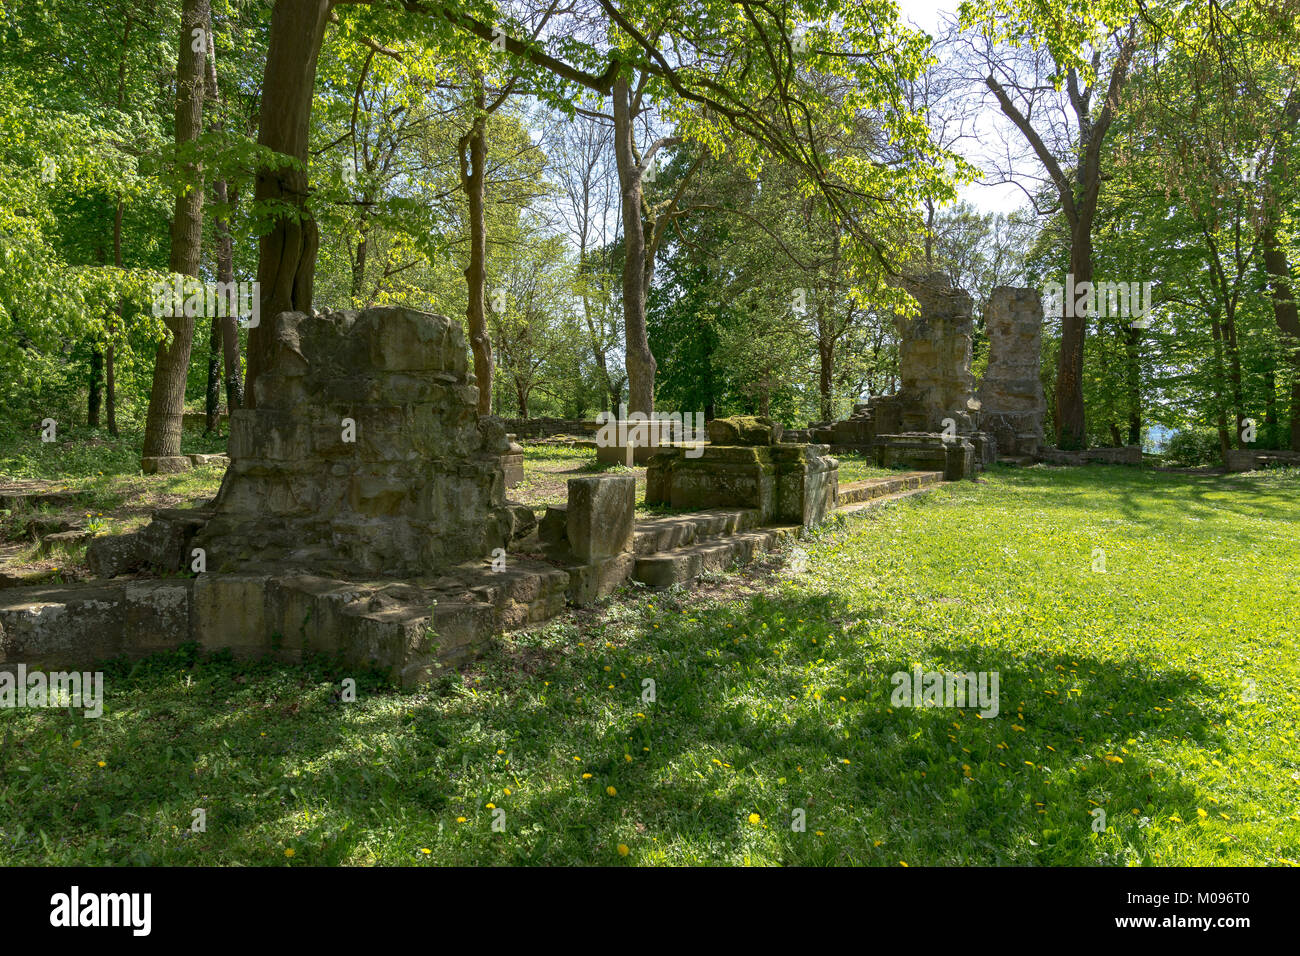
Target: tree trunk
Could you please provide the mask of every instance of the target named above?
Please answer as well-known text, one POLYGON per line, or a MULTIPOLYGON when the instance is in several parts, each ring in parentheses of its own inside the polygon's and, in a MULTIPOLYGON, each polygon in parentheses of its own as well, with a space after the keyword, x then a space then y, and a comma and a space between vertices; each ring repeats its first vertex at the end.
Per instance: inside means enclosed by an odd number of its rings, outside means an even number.
POLYGON ((331 0, 277 0, 272 13, 266 66, 263 84, 258 144, 302 162, 304 169, 262 167, 256 174, 255 202, 285 204, 290 208, 277 213, 272 228, 260 238, 258 278, 261 296, 261 322, 250 330, 245 383, 245 406, 256 406, 256 378, 269 363, 273 346, 273 318, 282 311, 310 311, 318 238, 316 226, 306 206, 307 182, 306 166, 309 125, 316 74, 317 60, 330 10, 331 0))
MULTIPOLYGON (((116 318, 110 313, 106 335, 105 358, 105 404, 106 426, 111 436, 118 437, 119 433, 116 418, 115 369, 113 336, 120 325, 123 313, 122 301, 119 297, 115 310, 116 318)), ((122 249, 122 224, 124 208, 124 203, 120 197, 116 204, 113 233, 114 259, 114 266, 120 270, 123 264, 122 249)))
POLYGON ((1264 420, 1267 437, 1267 447, 1276 450, 1279 446, 1279 424, 1277 410, 1276 392, 1277 390, 1276 373, 1273 356, 1270 354, 1267 360, 1269 365, 1265 373, 1265 416, 1264 420))
MULTIPOLYGON (((90 361, 87 406, 87 425, 92 428, 98 428, 100 424, 100 412, 102 400, 103 365, 104 361, 103 351, 99 343, 92 343, 90 361)), ((95 253, 96 265, 103 267, 106 263, 105 249, 97 245, 95 253)))
MULTIPOLYGON (((216 237, 216 261, 218 282, 233 283, 233 239, 230 228, 233 208, 237 202, 237 190, 229 190, 225 178, 218 178, 214 184, 215 197, 221 211, 215 218, 214 229, 216 237)), ((237 320, 236 315, 232 314, 220 318, 220 339, 225 369, 225 384, 228 413, 232 413, 243 404, 237 320)), ((221 104, 216 68, 215 44, 209 19, 207 43, 207 67, 208 91, 220 108, 221 104)), ((210 428, 215 426, 209 411, 210 428)))
POLYGON ((208 347, 209 345, 207 381, 205 395, 205 434, 211 434, 219 431, 220 417, 221 380, 221 319, 213 315, 210 321, 208 347))
MULTIPOLYGON (((1083 388, 1084 345, 1087 333, 1088 316, 1078 314, 1082 309, 1067 307, 1062 309, 1062 334, 1057 374, 1054 415, 1057 432, 1057 446, 1062 449, 1081 449, 1086 447, 1086 433, 1083 388)), ((1091 216, 1081 216, 1072 229, 1071 244, 1071 272, 1076 289, 1083 281, 1091 282, 1093 272, 1091 230, 1091 216)))
POLYGON ((820 415, 822 421, 831 421, 833 417, 832 399, 833 393, 834 343, 824 339, 818 343, 819 365, 820 415))
POLYGON ((1128 445, 1141 445, 1142 415, 1142 402, 1140 352, 1141 330, 1130 327, 1125 333, 1125 341, 1127 356, 1127 389, 1129 402, 1128 415, 1128 445))
POLYGON ((483 416, 491 413, 492 383, 494 370, 492 349, 486 319, 486 246, 485 195, 486 139, 485 95, 481 83, 477 87, 474 103, 475 112, 470 131, 460 140, 461 182, 467 199, 470 236, 470 253, 468 265, 464 271, 468 288, 467 323, 476 379, 478 384, 478 413, 483 416))
POLYGON ((1222 461, 1226 463, 1228 450, 1232 447, 1227 424, 1226 405, 1223 386, 1226 378, 1223 348, 1223 328, 1216 311, 1211 317, 1211 329, 1214 346, 1214 356, 1215 372, 1213 386, 1217 427, 1222 461))
POLYGON ((615 122, 615 155, 620 184, 621 207, 624 230, 623 292, 625 320, 626 365, 628 377, 628 407, 630 412, 652 413, 654 406, 654 382, 657 365, 649 346, 646 319, 646 247, 642 207, 642 172, 636 157, 630 86, 624 74, 615 79, 613 94, 613 110, 615 122))
MULTIPOLYGON (((170 336, 158 345, 144 439, 143 458, 179 456, 186 380, 195 323, 194 318, 183 315, 164 318, 170 336)), ((200 43, 193 38, 193 30, 204 30, 209 18, 209 0, 185 0, 182 12, 177 71, 177 91, 175 113, 175 137, 178 147, 198 137, 202 119, 206 42, 200 43)), ((171 272, 187 276, 197 276, 201 249, 203 197, 201 171, 194 163, 184 167, 186 190, 177 196, 171 225, 169 267, 171 272)))
POLYGON ((1275 320, 1279 329, 1283 352, 1292 367, 1291 404, 1289 445, 1291 450, 1300 452, 1300 312, 1297 307, 1296 292, 1285 250, 1279 241, 1273 216, 1268 216, 1263 233, 1263 259, 1268 278, 1275 320))
POLYGON ((87 417, 88 427, 98 428, 100 424, 100 414, 102 395, 102 385, 104 358, 103 352, 97 345, 91 352, 87 417))
MULTIPOLYGON (((221 318, 221 334, 227 407, 228 414, 244 405, 244 388, 242 378, 237 319, 236 315, 232 314, 221 318)), ((216 220, 217 262, 218 281, 229 284, 234 281, 233 262, 233 239, 230 229, 230 213, 228 212, 216 220)), ((227 191, 227 184, 223 179, 216 183, 217 200, 223 205, 228 202, 231 211, 238 201, 237 190, 227 191)))

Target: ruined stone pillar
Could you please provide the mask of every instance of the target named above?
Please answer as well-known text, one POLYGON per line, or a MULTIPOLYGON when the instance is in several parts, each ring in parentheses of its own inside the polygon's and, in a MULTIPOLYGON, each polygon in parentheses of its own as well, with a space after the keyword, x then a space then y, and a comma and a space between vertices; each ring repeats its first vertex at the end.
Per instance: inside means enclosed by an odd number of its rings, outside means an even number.
POLYGON ((970 369, 973 302, 968 294, 952 286, 942 273, 906 282, 907 290, 917 299, 920 309, 919 317, 898 319, 900 384, 898 402, 901 418, 897 428, 904 432, 942 432, 944 419, 953 418, 959 433, 975 430, 979 405, 975 397, 975 383, 970 369))
POLYGON ((981 428, 994 435, 1000 456, 1033 456, 1041 445, 1046 404, 1040 376, 1041 358, 1041 332, 1044 314, 1041 296, 1036 289, 1001 286, 993 291, 987 311, 986 325, 990 346, 988 367, 979 391, 981 428))

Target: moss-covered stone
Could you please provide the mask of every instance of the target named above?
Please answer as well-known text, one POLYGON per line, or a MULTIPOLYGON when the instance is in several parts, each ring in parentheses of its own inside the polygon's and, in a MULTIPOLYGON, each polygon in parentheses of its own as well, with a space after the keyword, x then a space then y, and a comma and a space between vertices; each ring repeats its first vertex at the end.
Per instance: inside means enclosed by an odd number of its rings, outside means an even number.
POLYGON ((714 419, 707 424, 709 439, 713 445, 726 446, 764 446, 779 443, 782 435, 783 426, 769 418, 753 416, 733 416, 714 419))

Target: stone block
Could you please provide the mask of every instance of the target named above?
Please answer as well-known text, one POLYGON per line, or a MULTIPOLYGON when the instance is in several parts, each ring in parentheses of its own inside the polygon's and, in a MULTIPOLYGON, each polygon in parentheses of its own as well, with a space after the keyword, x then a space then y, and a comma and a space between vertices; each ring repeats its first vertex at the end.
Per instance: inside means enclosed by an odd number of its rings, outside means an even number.
POLYGON ((193 466, 188 456, 172 456, 154 457, 142 457, 141 464, 141 469, 144 474, 176 474, 190 470, 193 466))
POLYGON ((768 418, 753 416, 733 416, 711 420, 706 426, 710 443, 714 445, 731 445, 752 446, 772 445, 781 441, 784 426, 768 418))
POLYGON ((631 550, 635 509, 635 478, 629 475, 569 478, 566 518, 566 536, 574 555, 580 562, 587 563, 631 550))

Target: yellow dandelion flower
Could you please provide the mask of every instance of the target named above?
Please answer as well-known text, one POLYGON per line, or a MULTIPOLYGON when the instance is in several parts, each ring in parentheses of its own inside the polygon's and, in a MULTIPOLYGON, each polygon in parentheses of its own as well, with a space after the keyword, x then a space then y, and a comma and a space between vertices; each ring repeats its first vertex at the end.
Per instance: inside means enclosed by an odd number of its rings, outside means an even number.
POLYGON ((607 795, 611 796, 615 796, 617 793, 617 789, 611 785, 606 787, 606 791, 607 795))
POLYGON ((623 844, 619 844, 617 847, 617 851, 620 856, 626 857, 630 851, 627 845, 623 844))
POLYGON ((758 813, 751 813, 748 818, 748 822, 753 825, 758 825, 761 819, 758 813))
POLYGON ((286 848, 284 851, 284 856, 287 858, 291 858, 295 856, 295 850, 292 848, 286 848))

